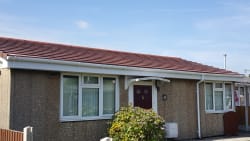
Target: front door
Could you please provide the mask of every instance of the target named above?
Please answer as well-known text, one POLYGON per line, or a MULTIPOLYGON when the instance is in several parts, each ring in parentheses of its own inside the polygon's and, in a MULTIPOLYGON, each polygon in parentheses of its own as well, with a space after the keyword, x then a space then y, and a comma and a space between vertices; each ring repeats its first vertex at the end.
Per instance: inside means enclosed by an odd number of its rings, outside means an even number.
POLYGON ((134 105, 135 107, 139 107, 147 109, 151 109, 152 107, 152 86, 148 85, 134 85, 134 105))

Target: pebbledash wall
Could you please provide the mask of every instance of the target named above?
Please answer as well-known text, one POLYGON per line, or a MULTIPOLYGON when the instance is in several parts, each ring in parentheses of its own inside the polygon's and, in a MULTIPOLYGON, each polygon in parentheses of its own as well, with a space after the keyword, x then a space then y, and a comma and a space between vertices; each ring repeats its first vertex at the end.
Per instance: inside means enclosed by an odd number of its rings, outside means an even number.
MULTIPOLYGON (((18 130, 22 130, 25 126, 29 125, 34 127, 34 140, 39 141, 64 141, 97 140, 106 136, 108 124, 108 120, 83 121, 65 122, 60 122, 59 118, 60 90, 60 72, 54 72, 38 71, 13 69, 11 70, 1 70, 0 82, 1 92, 0 96, 1 100, 5 98, 6 102, 0 104, 1 115, 1 119, 5 119, 0 121, 0 127, 8 128, 18 130), (8 107, 9 104, 10 109, 1 107, 4 106, 8 107), (7 89, 11 86, 10 90, 7 89)), ((177 139, 197 138, 196 86, 197 80, 170 79, 171 83, 163 82, 158 89, 158 113, 168 122, 178 122, 179 138, 177 139), (162 94, 167 95, 167 101, 162 99, 162 94)), ((200 85, 201 117, 201 129, 203 137, 223 134, 223 123, 222 114, 206 114, 205 111, 203 83, 200 85)), ((120 106, 124 106, 128 105, 128 92, 124 87, 124 76, 119 76, 120 92, 120 106)))
POLYGON ((14 84, 12 86, 12 107, 10 128, 17 130, 22 130, 23 127, 29 125, 34 127, 34 141, 70 141, 93 140, 99 140, 100 138, 105 136, 107 125, 107 121, 103 120, 91 121, 65 122, 60 122, 59 118, 60 88, 60 73, 56 72, 33 71, 21 70, 12 70, 11 75, 11 79, 14 84))
MULTIPOLYGON (((196 86, 197 80, 170 79, 171 81, 170 83, 166 83, 162 85, 159 89, 158 94, 158 111, 161 116, 168 122, 174 122, 178 123, 179 139, 188 139, 197 138, 197 113, 196 86), (162 96, 163 94, 167 95, 167 100, 165 101, 162 100, 162 96)), ((205 102, 204 83, 200 83, 200 97, 201 131, 202 137, 206 137, 220 135, 224 135, 223 120, 223 114, 213 114, 205 112, 205 102)))

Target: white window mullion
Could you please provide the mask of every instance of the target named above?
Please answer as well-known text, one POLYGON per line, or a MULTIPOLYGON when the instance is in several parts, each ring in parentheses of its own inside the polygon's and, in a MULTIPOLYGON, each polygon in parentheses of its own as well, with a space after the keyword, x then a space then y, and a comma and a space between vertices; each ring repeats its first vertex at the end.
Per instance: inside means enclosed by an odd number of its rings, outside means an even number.
POLYGON ((204 83, 203 87, 205 95, 204 94, 205 98, 205 110, 207 110, 208 112, 209 108, 207 106, 207 92, 206 88, 207 90, 206 85, 208 84, 204 83))
POLYGON ((100 82, 99 95, 99 116, 102 116, 103 114, 103 77, 100 78, 100 82))
POLYGON ((247 96, 246 86, 244 86, 244 104, 246 108, 247 104, 246 99, 247 101, 246 97, 247 98, 246 94, 247 96))
POLYGON ((231 87, 232 101, 232 109, 235 113, 235 99, 234 95, 235 93, 234 88, 232 83, 231 87))
POLYGON ((225 87, 225 83, 221 83, 223 84, 223 109, 224 111, 227 110, 226 107, 226 94, 225 87))
POLYGON ((78 97, 79 97, 78 103, 78 107, 79 111, 78 111, 80 119, 82 116, 82 87, 83 89, 82 85, 83 79, 82 81, 83 77, 83 76, 80 77, 79 75, 79 88, 78 92, 79 90, 78 94, 79 93, 78 97))
POLYGON ((116 76, 116 81, 115 86, 116 84, 115 93, 115 112, 119 110, 120 99, 119 90, 119 80, 116 76))
POLYGON ((215 83, 213 83, 213 111, 215 111, 215 83))
POLYGON ((60 78, 61 81, 59 82, 61 83, 60 86, 60 119, 64 118, 63 117, 63 75, 61 75, 60 78))

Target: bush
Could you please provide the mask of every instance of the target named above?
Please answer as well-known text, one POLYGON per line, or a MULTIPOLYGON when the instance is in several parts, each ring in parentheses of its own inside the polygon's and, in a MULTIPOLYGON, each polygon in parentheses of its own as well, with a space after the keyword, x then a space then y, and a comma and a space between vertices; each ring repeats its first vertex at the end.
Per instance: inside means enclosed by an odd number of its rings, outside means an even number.
POLYGON ((109 136, 113 138, 114 141, 159 141, 164 140, 165 131, 164 130, 164 126, 165 122, 164 121, 161 117, 151 110, 147 110, 137 107, 127 106, 129 107, 122 107, 119 112, 116 113, 112 122, 111 123, 110 127, 108 130, 109 136))

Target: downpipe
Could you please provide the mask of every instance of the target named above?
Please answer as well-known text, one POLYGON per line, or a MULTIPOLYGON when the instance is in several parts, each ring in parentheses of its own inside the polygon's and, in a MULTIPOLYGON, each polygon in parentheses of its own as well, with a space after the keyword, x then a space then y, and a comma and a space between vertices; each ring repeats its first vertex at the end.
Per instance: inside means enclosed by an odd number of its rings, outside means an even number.
POLYGON ((201 80, 196 83, 197 90, 196 88, 197 92, 196 91, 197 99, 197 118, 198 132, 197 130, 198 134, 198 138, 201 138, 201 126, 200 111, 200 95, 199 97, 200 93, 199 95, 200 90, 199 87, 200 83, 204 82, 205 78, 204 80, 204 74, 202 74, 201 78, 202 76, 201 80))

